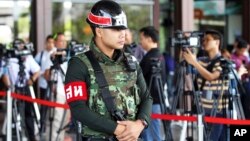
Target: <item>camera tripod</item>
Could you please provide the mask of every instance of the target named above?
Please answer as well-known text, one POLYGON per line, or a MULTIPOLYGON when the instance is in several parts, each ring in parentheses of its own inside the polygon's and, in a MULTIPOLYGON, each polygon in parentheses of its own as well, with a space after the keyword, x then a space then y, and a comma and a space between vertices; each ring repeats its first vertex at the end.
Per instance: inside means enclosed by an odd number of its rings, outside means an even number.
MULTIPOLYGON (((53 101, 56 102, 57 100, 57 89, 58 77, 61 77, 61 80, 64 80, 65 74, 63 70, 60 65, 62 65, 59 63, 55 63, 50 69, 50 79, 48 82, 48 87, 46 91, 45 100, 49 101, 53 101)), ((53 124, 55 115, 55 109, 54 107, 42 106, 41 109, 41 120, 40 137, 46 130, 46 120, 49 119, 49 141, 53 141, 52 140, 53 124)), ((57 132, 57 135, 56 140, 58 140, 59 135, 62 130, 66 114, 66 110, 64 110, 60 126, 57 132)))
MULTIPOLYGON (((162 69, 160 67, 160 61, 159 63, 158 61, 159 65, 153 65, 151 68, 151 74, 152 74, 150 78, 149 85, 149 90, 154 89, 153 87, 156 86, 156 90, 157 90, 159 99, 160 101, 160 105, 161 113, 164 114, 168 114, 170 109, 169 105, 167 104, 166 103, 167 97, 168 96, 164 95, 164 90, 163 86, 164 84, 162 80, 162 75, 161 77, 162 69)), ((170 141, 174 140, 173 139, 171 131, 171 127, 170 126, 171 122, 166 120, 162 120, 164 132, 165 132, 165 140, 170 141)))
MULTIPOLYGON (((224 109, 224 114, 223 116, 230 119, 245 119, 245 117, 241 101, 238 87, 242 90, 240 91, 244 93, 244 89, 239 80, 234 69, 233 68, 227 61, 226 63, 228 64, 222 64, 223 71, 221 76, 222 82, 221 84, 225 86, 228 86, 228 89, 224 90, 226 88, 223 88, 222 86, 220 94, 222 96, 214 100, 213 107, 210 116, 215 117, 218 110, 220 99, 223 103, 224 105, 225 111, 224 109), (225 106, 228 102, 228 107, 225 106)), ((229 125, 224 125, 227 127, 226 130, 226 140, 229 140, 230 138, 230 132, 229 125)), ((212 132, 210 131, 213 125, 208 129, 208 135, 212 132)))
MULTIPOLYGON (((204 110, 201 104, 200 99, 200 94, 194 90, 194 85, 192 75, 192 67, 185 61, 183 61, 179 63, 179 67, 177 68, 176 77, 176 92, 175 90, 176 95, 174 96, 171 113, 175 114, 178 101, 179 99, 180 105, 182 104, 184 112, 184 115, 189 116, 194 115, 193 110, 197 110, 198 117, 201 116, 201 118, 198 122, 199 127, 198 131, 198 135, 199 141, 202 141, 203 139, 207 139, 206 129, 207 127, 203 117, 204 113, 204 110), (195 107, 197 109, 192 109, 195 107), (194 99, 194 103, 193 105, 193 101, 194 99)), ((186 131, 187 134, 186 139, 188 141, 193 141, 193 128, 187 127, 187 125, 191 125, 193 124, 185 121, 186 131)))
MULTIPOLYGON (((31 95, 31 96, 34 100, 35 96, 34 91, 30 91, 34 87, 30 86, 29 89, 27 85, 27 80, 25 76, 26 75, 25 71, 25 67, 20 57, 18 57, 18 59, 19 71, 17 75, 18 79, 17 78, 16 84, 11 71, 10 64, 9 66, 10 61, 11 60, 7 59, 6 64, 6 66, 9 78, 8 83, 9 90, 7 92, 7 121, 7 127, 3 127, 3 129, 7 128, 7 141, 12 140, 12 122, 14 122, 15 133, 17 141, 21 141, 28 137, 28 132, 25 119, 26 119, 25 114, 25 110, 30 110, 29 113, 31 113, 31 116, 36 116, 35 120, 37 124, 38 128, 39 126, 40 114, 39 112, 37 103, 33 103, 33 104, 19 100, 13 99, 12 101, 11 92, 12 91, 17 93, 31 95)), ((28 117, 30 122, 29 123, 29 127, 31 124, 35 124, 33 123, 33 119, 32 117, 28 117)))
POLYGON ((17 116, 17 109, 16 104, 13 104, 13 100, 11 94, 12 91, 14 91, 14 85, 10 82, 12 82, 10 78, 11 77, 12 77, 10 70, 9 61, 9 59, 6 59, 6 63, 4 67, 7 68, 8 79, 6 83, 7 87, 8 88, 6 93, 7 99, 7 113, 3 124, 2 131, 3 134, 6 134, 6 140, 8 141, 12 141, 12 118, 14 118, 15 124, 16 127, 19 127, 19 128, 16 128, 17 129, 16 132, 17 140, 20 141, 20 134, 21 134, 19 129, 20 129, 20 125, 20 120, 16 120, 21 116, 17 116), (12 116, 14 113, 14 117, 12 116))
POLYGON ((240 93, 239 89, 240 88, 241 92, 244 93, 245 93, 245 91, 242 85, 237 76, 235 70, 234 72, 233 68, 230 68, 229 71, 230 71, 228 75, 229 76, 223 77, 229 80, 229 101, 232 105, 233 103, 232 107, 229 106, 230 113, 229 113, 231 118, 238 119, 245 119, 245 117, 241 101, 240 97, 240 93), (235 116, 233 113, 233 108, 235 109, 237 114, 235 116), (239 88, 237 87, 239 86, 239 88))

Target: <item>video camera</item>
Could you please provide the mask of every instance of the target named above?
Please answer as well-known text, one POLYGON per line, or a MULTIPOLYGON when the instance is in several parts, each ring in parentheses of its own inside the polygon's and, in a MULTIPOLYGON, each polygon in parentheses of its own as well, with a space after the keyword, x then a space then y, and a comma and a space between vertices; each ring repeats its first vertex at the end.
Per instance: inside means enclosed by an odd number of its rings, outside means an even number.
POLYGON ((77 41, 73 40, 69 42, 68 47, 68 53, 67 54, 71 57, 83 52, 85 52, 87 50, 87 46, 86 45, 82 43, 78 43, 77 41))
POLYGON ((23 43, 21 44, 13 44, 7 45, 1 44, 0 51, 0 57, 3 58, 19 58, 24 56, 31 55, 34 50, 33 45, 33 43, 29 43, 25 44, 23 43))
POLYGON ((185 32, 178 30, 174 33, 174 37, 173 38, 169 38, 169 46, 172 47, 177 47, 175 46, 184 47, 197 47, 197 48, 201 46, 202 41, 201 39, 203 38, 204 34, 205 33, 197 31, 189 32, 185 32))
POLYGON ((231 70, 235 69, 235 64, 231 61, 224 58, 222 58, 221 57, 220 62, 222 69, 223 72, 221 73, 224 75, 228 75, 228 72, 229 74, 231 70))
POLYGON ((63 62, 67 61, 67 49, 57 49, 55 53, 51 56, 51 61, 52 61, 54 65, 58 65, 63 63, 63 62))
POLYGON ((78 54, 86 51, 87 49, 86 45, 85 44, 81 44, 74 40, 73 40, 69 42, 67 49, 57 49, 55 54, 51 58, 52 61, 54 65, 57 64, 61 64, 69 59, 69 58, 78 54))
POLYGON ((161 62, 160 58, 150 58, 150 61, 151 71, 154 75, 154 73, 158 73, 161 72, 161 62))

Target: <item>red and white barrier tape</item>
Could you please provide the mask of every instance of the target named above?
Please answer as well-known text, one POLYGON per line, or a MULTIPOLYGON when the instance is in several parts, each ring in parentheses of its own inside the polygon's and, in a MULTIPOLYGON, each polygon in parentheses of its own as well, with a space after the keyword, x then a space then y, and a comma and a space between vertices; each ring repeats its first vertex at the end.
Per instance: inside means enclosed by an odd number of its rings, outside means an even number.
MULTIPOLYGON (((35 102, 39 104, 49 106, 51 107, 55 107, 67 109, 70 107, 66 104, 62 104, 54 102, 44 100, 40 99, 33 99, 29 96, 25 96, 21 94, 12 93, 11 96, 14 98, 30 102, 35 102)), ((250 125, 250 120, 237 120, 225 118, 209 117, 204 117, 205 122, 218 124, 222 124, 239 125, 250 125)), ((182 116, 167 114, 153 114, 152 113, 151 118, 155 119, 170 120, 178 120, 194 122, 197 121, 197 117, 195 116, 182 116)), ((0 90, 0 96, 5 96, 6 94, 6 92, 1 92, 0 90)))
MULTIPOLYGON (((250 125, 250 120, 237 120, 225 118, 211 117, 206 117, 208 116, 204 117, 205 122, 209 123, 222 124, 239 125, 250 125)), ((152 113, 151 118, 155 119, 170 120, 178 120, 194 122, 197 121, 197 117, 195 116, 181 116, 166 114, 162 115, 164 114, 153 114, 152 113)))
MULTIPOLYGON (((39 104, 44 105, 51 107, 55 107, 67 109, 70 107, 66 104, 62 104, 58 103, 45 100, 39 99, 33 99, 29 96, 27 96, 20 94, 13 93, 10 95, 14 98, 30 102, 35 102, 39 104)), ((6 94, 6 92, 0 92, 0 96, 5 96, 6 94)))

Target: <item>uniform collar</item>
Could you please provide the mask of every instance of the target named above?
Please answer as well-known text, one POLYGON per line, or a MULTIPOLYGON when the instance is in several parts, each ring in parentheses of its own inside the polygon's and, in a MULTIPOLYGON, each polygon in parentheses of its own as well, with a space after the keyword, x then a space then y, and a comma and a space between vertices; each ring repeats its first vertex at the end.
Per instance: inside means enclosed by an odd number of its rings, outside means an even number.
POLYGON ((90 50, 92 50, 94 54, 98 61, 99 61, 105 64, 115 64, 113 63, 117 64, 120 63, 123 59, 124 58, 122 50, 116 49, 114 52, 113 58, 115 59, 110 59, 108 56, 101 52, 101 51, 96 45, 93 39, 92 40, 90 44, 90 50))

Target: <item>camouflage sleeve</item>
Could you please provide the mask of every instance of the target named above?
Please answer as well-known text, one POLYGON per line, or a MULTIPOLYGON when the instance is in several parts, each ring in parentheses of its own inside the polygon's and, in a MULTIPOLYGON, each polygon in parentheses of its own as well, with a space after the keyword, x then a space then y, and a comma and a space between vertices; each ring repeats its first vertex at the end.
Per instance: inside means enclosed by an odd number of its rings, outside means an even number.
POLYGON ((153 102, 152 98, 148 89, 142 73, 142 71, 139 65, 137 67, 138 76, 137 77, 137 85, 139 86, 140 92, 141 103, 140 104, 137 116, 137 119, 145 119, 149 125, 151 118, 151 111, 153 102))
MULTIPOLYGON (((82 100, 76 100, 69 103, 68 103, 70 108, 71 114, 73 119, 79 121, 83 124, 96 131, 104 132, 111 135, 113 134, 117 125, 117 123, 100 115, 89 109, 86 103, 86 101, 82 100)), ((66 85, 72 82, 80 81, 85 82, 86 82, 88 86, 89 82, 89 76, 87 66, 79 59, 75 57, 73 57, 69 62, 67 73, 66 72, 65 85, 66 85)))

